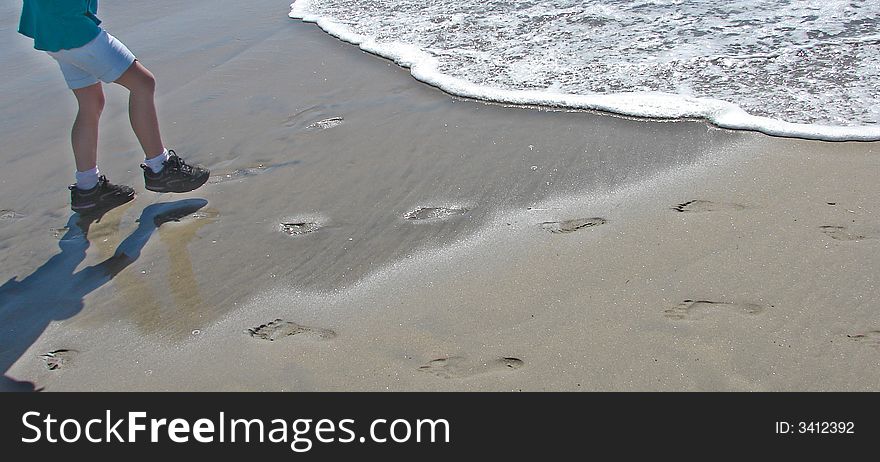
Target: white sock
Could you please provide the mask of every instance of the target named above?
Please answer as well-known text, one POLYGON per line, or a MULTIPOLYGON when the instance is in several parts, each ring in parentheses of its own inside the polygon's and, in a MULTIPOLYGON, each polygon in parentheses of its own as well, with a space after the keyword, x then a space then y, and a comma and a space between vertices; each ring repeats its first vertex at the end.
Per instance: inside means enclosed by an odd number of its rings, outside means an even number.
POLYGON ((150 168, 153 173, 158 173, 162 170, 164 166, 164 162, 169 159, 169 153, 167 149, 164 149, 162 154, 150 159, 145 159, 144 164, 150 168))
POLYGON ((76 171, 75 175, 76 179, 76 187, 81 190, 88 190, 94 188, 97 184, 99 177, 99 171, 97 167, 93 168, 84 172, 76 171))

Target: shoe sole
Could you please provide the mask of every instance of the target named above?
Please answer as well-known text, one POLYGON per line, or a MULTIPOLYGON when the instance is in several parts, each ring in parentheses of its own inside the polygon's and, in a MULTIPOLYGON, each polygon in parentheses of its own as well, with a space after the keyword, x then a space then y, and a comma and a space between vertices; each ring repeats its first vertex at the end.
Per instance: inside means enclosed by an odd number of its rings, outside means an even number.
POLYGON ((96 203, 87 206, 83 206, 77 207, 71 206, 71 210, 76 213, 83 215, 95 213, 100 212, 105 212, 117 207, 125 204, 135 199, 136 195, 134 193, 129 196, 126 196, 125 200, 121 202, 113 204, 104 205, 102 206, 96 203))
POLYGON ((153 192, 166 193, 184 193, 193 191, 199 188, 205 184, 209 178, 209 175, 206 175, 204 179, 194 186, 188 189, 175 188, 175 189, 166 188, 151 186, 145 184, 145 189, 153 192))

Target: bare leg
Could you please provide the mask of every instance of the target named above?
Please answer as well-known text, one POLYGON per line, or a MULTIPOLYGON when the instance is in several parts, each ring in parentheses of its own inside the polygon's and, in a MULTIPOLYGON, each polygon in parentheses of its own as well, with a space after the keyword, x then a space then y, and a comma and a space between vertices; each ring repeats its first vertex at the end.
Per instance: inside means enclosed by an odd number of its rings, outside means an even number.
POLYGON ((139 61, 135 61, 115 82, 125 87, 130 91, 129 108, 129 113, 131 125, 142 147, 146 158, 153 158, 163 153, 164 147, 160 134, 157 114, 154 100, 155 86, 156 82, 153 74, 142 65, 139 61))
POLYGON ((84 172, 96 167, 98 131, 99 120, 104 106, 104 96, 101 84, 97 83, 84 88, 72 90, 78 101, 79 109, 71 133, 71 140, 77 171, 84 172))

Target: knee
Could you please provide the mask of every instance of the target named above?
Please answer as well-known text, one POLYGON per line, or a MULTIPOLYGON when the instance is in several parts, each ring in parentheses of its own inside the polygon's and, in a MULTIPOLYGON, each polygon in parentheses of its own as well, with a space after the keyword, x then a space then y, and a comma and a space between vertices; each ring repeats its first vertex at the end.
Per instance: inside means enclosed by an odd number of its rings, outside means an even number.
POLYGON ((156 80, 153 74, 144 68, 144 72, 141 73, 137 76, 136 85, 130 90, 134 92, 154 94, 156 87, 156 80))
POLYGON ((156 80, 153 74, 145 67, 136 60, 122 75, 122 76, 114 82, 127 88, 132 95, 143 96, 150 96, 155 92, 156 84, 156 80))
POLYGON ((105 105, 105 98, 102 91, 93 91, 83 95, 78 98, 80 114, 87 116, 98 117, 101 115, 105 105))
POLYGON ((153 74, 148 71, 141 77, 141 86, 143 90, 154 94, 156 87, 156 80, 153 74))
POLYGON ((86 104, 86 111, 91 114, 97 117, 101 115, 105 105, 105 97, 103 92, 97 94, 90 98, 86 104))

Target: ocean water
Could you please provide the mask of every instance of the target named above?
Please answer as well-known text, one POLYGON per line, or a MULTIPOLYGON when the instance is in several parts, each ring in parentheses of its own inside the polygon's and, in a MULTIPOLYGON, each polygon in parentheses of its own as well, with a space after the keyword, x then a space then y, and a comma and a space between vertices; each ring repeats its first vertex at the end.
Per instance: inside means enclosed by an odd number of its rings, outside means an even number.
POLYGON ((699 0, 560 0, 546 1, 524 0, 295 0, 289 16, 316 23, 328 33, 409 68, 415 78, 456 95, 490 101, 608 111, 625 115, 655 118, 704 118, 722 127, 755 130, 774 135, 831 140, 880 140, 880 1, 801 0, 731 0, 723 2, 699 0))

